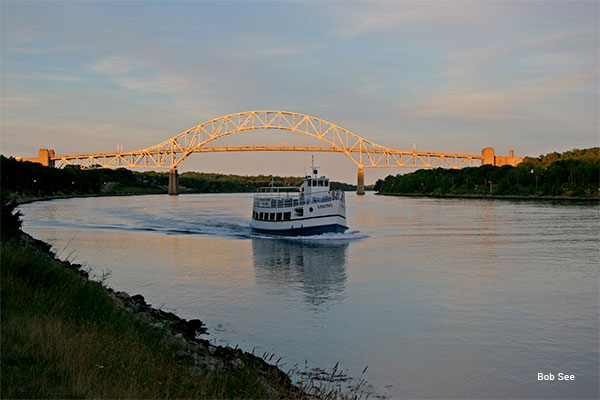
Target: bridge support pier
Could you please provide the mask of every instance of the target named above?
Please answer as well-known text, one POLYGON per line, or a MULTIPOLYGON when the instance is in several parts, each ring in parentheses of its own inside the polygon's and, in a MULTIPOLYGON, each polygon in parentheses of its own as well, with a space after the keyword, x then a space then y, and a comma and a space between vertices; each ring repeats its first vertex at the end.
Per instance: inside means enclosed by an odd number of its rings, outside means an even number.
POLYGON ((168 195, 178 195, 178 173, 176 168, 172 168, 169 172, 168 195))
POLYGON ((364 195, 365 193, 364 180, 364 171, 362 166, 359 166, 358 170, 357 183, 357 195, 364 195))

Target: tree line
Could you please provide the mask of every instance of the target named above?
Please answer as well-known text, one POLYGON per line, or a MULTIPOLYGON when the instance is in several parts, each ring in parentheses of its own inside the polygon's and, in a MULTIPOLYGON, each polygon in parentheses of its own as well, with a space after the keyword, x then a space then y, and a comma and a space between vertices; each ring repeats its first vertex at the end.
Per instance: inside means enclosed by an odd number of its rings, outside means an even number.
MULTIPOLYGON (((189 190, 196 193, 229 192, 255 192, 260 187, 268 186, 273 178, 273 186, 284 186, 297 187, 302 184, 303 177, 290 177, 268 176, 264 175, 252 176, 228 175, 223 174, 192 172, 185 172, 180 176, 179 183, 183 190, 189 190)), ((331 189, 350 190, 355 190, 356 186, 338 182, 331 182, 331 189)))
POLYGON ((407 194, 446 194, 459 195, 466 194, 489 195, 589 197, 598 197, 600 193, 600 147, 584 149, 576 149, 562 153, 553 152, 536 158, 527 157, 517 167, 507 166, 498 167, 489 165, 459 169, 424 169, 402 175, 389 176, 382 180, 378 180, 374 189, 380 193, 407 194))
MULTIPOLYGON (((41 197, 71 195, 143 193, 166 193, 169 179, 167 172, 146 171, 142 172, 132 171, 124 168, 112 169, 83 169, 78 166, 68 166, 62 169, 47 167, 37 163, 22 161, 0 155, 0 185, 3 195, 41 197)), ((272 177, 275 186, 299 186, 304 178, 298 177, 244 176, 193 172, 185 172, 179 176, 180 193, 189 193, 255 192, 258 188, 269 184, 272 177)), ((331 182, 332 189, 354 190, 356 186, 335 182, 331 182)))

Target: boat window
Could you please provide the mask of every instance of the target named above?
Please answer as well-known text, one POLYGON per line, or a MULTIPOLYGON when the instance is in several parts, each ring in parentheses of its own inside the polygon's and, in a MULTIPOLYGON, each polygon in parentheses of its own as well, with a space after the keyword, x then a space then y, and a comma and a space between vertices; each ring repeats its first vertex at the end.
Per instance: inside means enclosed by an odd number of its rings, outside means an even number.
POLYGON ((312 186, 317 186, 317 184, 316 180, 312 180, 312 186))
POLYGON ((282 219, 282 213, 280 212, 276 214, 276 219, 277 221, 281 221, 282 219))
POLYGON ((318 182, 318 186, 322 187, 323 185, 323 180, 319 180, 318 182))
POLYGON ((295 209, 295 215, 301 217, 303 216, 303 208, 301 207, 295 209))
POLYGON ((258 214, 255 210, 253 213, 253 219, 256 219, 254 220, 258 219, 258 215, 256 214, 258 214))
POLYGON ((263 214, 262 212, 258 212, 258 219, 261 220, 263 219, 263 214))
POLYGON ((291 220, 291 212, 284 212, 283 215, 283 219, 284 221, 288 221, 291 220))
POLYGON ((327 180, 324 181, 324 186, 327 186, 325 187, 329 186, 329 181, 327 180))
POLYGON ((275 213, 269 213, 269 219, 270 221, 274 221, 275 219, 275 213))

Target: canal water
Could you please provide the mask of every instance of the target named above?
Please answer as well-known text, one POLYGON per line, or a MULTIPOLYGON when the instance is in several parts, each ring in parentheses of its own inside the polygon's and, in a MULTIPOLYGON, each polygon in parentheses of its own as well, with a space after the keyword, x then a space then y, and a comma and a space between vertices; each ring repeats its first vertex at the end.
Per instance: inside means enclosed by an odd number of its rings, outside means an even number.
POLYGON ((253 235, 248 227, 252 194, 164 195, 65 199, 21 205, 26 233, 51 244, 59 256, 92 268, 98 277, 109 270, 108 285, 131 294, 142 293, 151 305, 175 312, 186 319, 199 318, 207 324, 210 340, 221 345, 237 346, 257 354, 271 353, 285 371, 298 365, 299 370, 330 371, 336 363, 349 380, 339 384, 350 385, 357 383, 365 366, 363 393, 385 398, 598 398, 600 211, 599 205, 543 202, 387 197, 370 194, 360 197, 347 193, 348 233, 307 238, 281 239, 253 235), (573 374, 574 380, 558 380, 573 374), (538 380, 541 375, 555 380, 538 380))

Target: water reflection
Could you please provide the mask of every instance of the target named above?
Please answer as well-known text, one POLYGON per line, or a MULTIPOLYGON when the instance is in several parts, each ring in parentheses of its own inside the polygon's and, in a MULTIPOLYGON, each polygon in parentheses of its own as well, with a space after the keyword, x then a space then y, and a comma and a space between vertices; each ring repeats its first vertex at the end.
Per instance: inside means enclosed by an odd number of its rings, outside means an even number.
POLYGON ((323 311, 328 309, 330 305, 341 301, 345 298, 346 268, 346 257, 348 242, 337 242, 331 241, 325 242, 267 239, 257 239, 252 239, 252 246, 255 272, 258 284, 264 284, 273 289, 300 290, 305 301, 313 311, 323 311))

